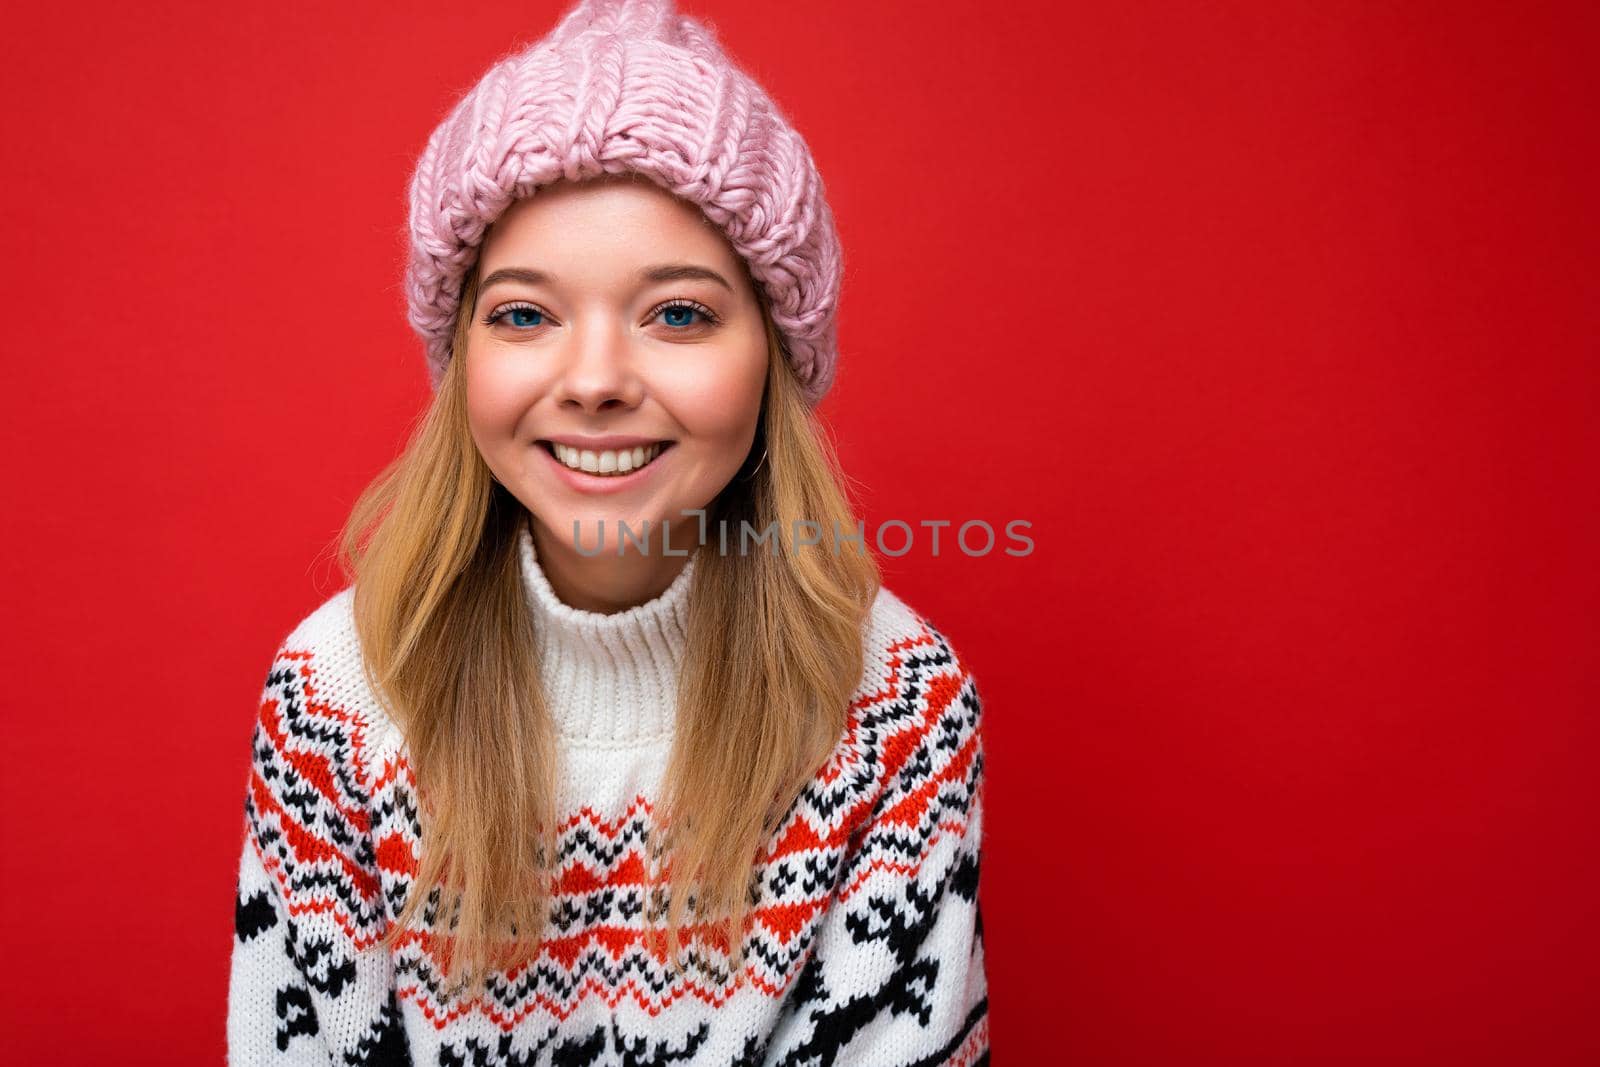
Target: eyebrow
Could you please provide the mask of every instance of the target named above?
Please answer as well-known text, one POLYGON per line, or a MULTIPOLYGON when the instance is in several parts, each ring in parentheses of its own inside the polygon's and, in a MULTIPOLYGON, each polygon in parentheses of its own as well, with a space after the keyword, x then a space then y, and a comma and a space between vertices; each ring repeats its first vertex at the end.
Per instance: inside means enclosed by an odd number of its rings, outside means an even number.
MULTIPOLYGON (((733 294, 733 287, 720 273, 708 268, 691 264, 664 264, 643 268, 638 275, 641 281, 658 282, 687 279, 698 279, 714 282, 733 294)), ((515 267, 499 269, 491 273, 480 283, 479 292, 485 291, 496 284, 508 281, 522 282, 530 285, 557 284, 555 276, 544 271, 515 267)))

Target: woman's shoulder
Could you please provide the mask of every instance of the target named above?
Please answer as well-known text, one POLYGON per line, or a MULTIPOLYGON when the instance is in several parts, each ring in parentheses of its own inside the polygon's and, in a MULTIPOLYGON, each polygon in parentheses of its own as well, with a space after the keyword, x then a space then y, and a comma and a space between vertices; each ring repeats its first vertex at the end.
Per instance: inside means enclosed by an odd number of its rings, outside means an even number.
POLYGON ((354 585, 326 597, 294 624, 274 654, 264 697, 299 715, 307 732, 342 750, 353 763, 353 772, 363 781, 390 756, 401 738, 367 680, 354 614, 354 585))
POLYGON ((928 616, 888 588, 880 588, 864 628, 862 677, 849 707, 839 764, 827 772, 855 797, 855 811, 882 815, 897 826, 913 814, 929 812, 934 798, 964 806, 976 795, 983 769, 983 707, 971 668, 947 636, 928 616))
POLYGON ((866 622, 863 643, 863 672, 851 707, 859 714, 873 708, 874 722, 879 728, 930 728, 936 720, 949 714, 952 701, 962 704, 975 730, 980 709, 975 682, 969 665, 943 630, 929 617, 887 587, 880 587, 866 622))
POLYGON ((378 856, 371 834, 387 729, 363 681, 351 610, 351 589, 327 597, 296 624, 275 651, 261 692, 251 738, 249 783, 246 794, 247 845, 261 861, 251 883, 260 887, 269 876, 307 943, 328 944, 347 935, 367 944, 380 933, 383 916, 378 856))
POLYGON ((966 674, 968 667, 944 631, 928 616, 886 586, 880 586, 868 617, 865 629, 864 648, 868 668, 886 669, 907 662, 907 654, 966 674))

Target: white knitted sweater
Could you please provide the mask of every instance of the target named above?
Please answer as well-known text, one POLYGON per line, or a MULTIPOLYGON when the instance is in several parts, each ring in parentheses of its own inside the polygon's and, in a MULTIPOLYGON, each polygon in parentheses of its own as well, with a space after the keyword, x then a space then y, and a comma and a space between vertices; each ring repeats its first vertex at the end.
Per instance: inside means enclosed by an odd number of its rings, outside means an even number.
POLYGON ((544 680, 562 740, 562 834, 551 918, 535 964, 493 975, 484 998, 441 1001, 435 964, 418 937, 389 952, 376 944, 408 895, 420 852, 417 804, 404 740, 364 683, 348 588, 326 600, 285 639, 270 670, 253 731, 226 1024, 231 1064, 656 1065, 907 1067, 988 1062, 987 987, 978 894, 983 772, 980 703, 973 677, 942 635, 888 590, 880 591, 864 635, 866 664, 835 752, 800 795, 763 855, 761 891, 742 972, 728 974, 726 954, 695 942, 695 964, 679 977, 642 935, 641 846, 673 737, 676 679, 687 637, 687 602, 695 561, 655 600, 611 616, 573 609, 556 598, 524 530, 520 549, 524 582, 540 636, 544 680))

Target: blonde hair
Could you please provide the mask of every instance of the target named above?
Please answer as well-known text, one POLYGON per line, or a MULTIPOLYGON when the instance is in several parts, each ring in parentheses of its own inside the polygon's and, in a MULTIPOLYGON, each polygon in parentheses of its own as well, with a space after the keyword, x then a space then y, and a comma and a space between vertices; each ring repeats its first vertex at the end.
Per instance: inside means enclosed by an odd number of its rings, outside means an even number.
MULTIPOLYGON (((389 950, 415 936, 441 965, 440 980, 484 992, 489 973, 536 959, 546 922, 558 853, 556 795, 559 749, 535 657, 537 646, 516 544, 526 509, 490 474, 467 429, 464 380, 466 342, 478 280, 476 267, 465 282, 450 365, 405 449, 360 496, 340 537, 340 563, 355 585, 354 614, 368 681, 405 737, 417 790, 423 842, 415 885, 382 942, 389 950), (407 934, 421 915, 433 929, 407 934)), ((866 551, 781 543, 781 552, 718 553, 712 537, 698 552, 689 605, 689 636, 678 685, 677 727, 648 845, 652 863, 644 917, 654 946, 668 948, 679 971, 685 931, 730 955, 731 975, 742 970, 751 910, 761 899, 756 862, 799 792, 827 759, 843 733, 848 702, 862 672, 862 631, 881 579, 866 551)), ((834 450, 805 403, 765 300, 756 288, 767 336, 768 370, 757 439, 767 456, 752 476, 735 478, 707 508, 707 521, 791 531, 799 518, 816 522, 824 532, 857 529, 834 450)))

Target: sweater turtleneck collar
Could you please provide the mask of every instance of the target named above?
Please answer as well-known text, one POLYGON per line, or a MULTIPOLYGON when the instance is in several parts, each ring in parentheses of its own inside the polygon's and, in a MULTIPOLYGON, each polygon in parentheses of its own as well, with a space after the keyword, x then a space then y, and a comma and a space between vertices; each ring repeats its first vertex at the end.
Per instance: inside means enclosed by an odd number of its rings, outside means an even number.
POLYGON ((574 608, 559 599, 538 561, 531 532, 524 524, 519 535, 519 551, 523 578, 538 637, 541 672, 551 712, 564 743, 586 747, 623 747, 669 740, 675 725, 677 683, 688 635, 688 599, 696 564, 693 554, 666 590, 652 600, 611 615, 574 608))

